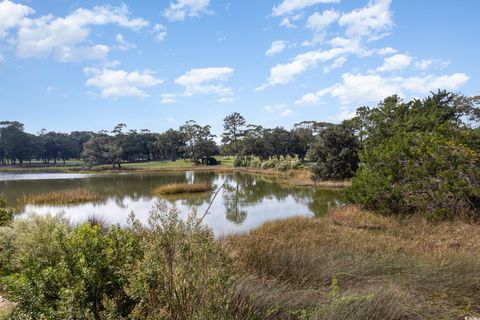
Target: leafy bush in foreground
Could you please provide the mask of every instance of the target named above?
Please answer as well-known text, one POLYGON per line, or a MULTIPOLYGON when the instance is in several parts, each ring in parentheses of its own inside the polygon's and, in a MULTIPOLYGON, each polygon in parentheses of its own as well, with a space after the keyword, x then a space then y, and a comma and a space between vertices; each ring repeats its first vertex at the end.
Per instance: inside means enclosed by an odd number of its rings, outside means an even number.
POLYGON ((0 194, 0 227, 9 224, 13 219, 14 214, 16 209, 7 207, 7 204, 5 199, 2 194, 1 196, 0 194))
POLYGON ((135 220, 129 228, 121 228, 117 226, 106 227, 86 223, 74 226, 61 217, 35 217, 14 222, 8 232, 3 232, 8 228, 0 228, 0 243, 10 249, 0 251, 0 262, 9 261, 3 272, 11 275, 1 278, 1 284, 8 293, 8 298, 17 303, 12 319, 224 319, 229 311, 229 302, 234 279, 229 260, 215 241, 212 233, 192 214, 185 222, 180 219, 175 208, 168 208, 163 204, 158 204, 151 213, 149 226, 143 226, 135 220))

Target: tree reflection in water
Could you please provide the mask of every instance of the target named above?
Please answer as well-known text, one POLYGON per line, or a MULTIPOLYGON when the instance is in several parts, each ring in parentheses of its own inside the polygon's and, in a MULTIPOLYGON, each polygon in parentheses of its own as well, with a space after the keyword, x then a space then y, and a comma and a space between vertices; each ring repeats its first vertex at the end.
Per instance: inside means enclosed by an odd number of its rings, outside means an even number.
POLYGON ((282 201, 291 196, 297 203, 306 204, 312 213, 316 216, 320 216, 326 213, 328 209, 343 204, 341 191, 322 189, 316 189, 309 187, 292 187, 283 185, 278 182, 278 178, 268 176, 234 173, 224 177, 225 181, 223 197, 227 219, 236 224, 241 224, 247 219, 248 206, 253 206, 263 201, 273 200, 278 201, 280 206, 282 201))

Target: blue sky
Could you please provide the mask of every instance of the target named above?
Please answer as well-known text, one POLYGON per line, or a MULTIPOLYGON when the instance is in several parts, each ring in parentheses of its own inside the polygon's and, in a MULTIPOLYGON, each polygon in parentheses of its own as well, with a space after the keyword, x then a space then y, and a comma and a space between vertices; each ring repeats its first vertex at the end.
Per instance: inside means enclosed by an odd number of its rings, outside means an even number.
POLYGON ((111 129, 117 123, 126 123, 129 129, 148 128, 159 132, 177 126, 192 118, 201 124, 211 124, 215 133, 222 133, 222 118, 235 111, 242 113, 249 123, 271 127, 279 125, 289 128, 296 122, 311 120, 338 122, 351 116, 356 107, 363 105, 375 106, 383 97, 396 93, 405 98, 422 97, 438 88, 478 95, 480 87, 480 66, 478 62, 480 21, 477 16, 480 11, 480 2, 475 0, 415 1, 411 0, 230 0, 112 1, 0 1, 0 120, 16 120, 25 123, 27 131, 36 132, 43 128, 56 131, 91 130, 111 129))

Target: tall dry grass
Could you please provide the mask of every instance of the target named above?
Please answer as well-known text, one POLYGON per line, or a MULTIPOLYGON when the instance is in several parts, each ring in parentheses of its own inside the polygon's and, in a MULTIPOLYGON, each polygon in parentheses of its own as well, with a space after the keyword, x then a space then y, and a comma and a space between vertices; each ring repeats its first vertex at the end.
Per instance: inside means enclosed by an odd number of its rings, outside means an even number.
POLYGON ((225 237, 222 242, 235 259, 245 279, 239 286, 237 300, 241 312, 256 319, 352 319, 459 319, 465 316, 480 316, 480 224, 457 221, 449 221, 433 224, 418 217, 413 217, 401 219, 376 215, 353 206, 332 209, 323 219, 295 218, 268 223, 248 234, 225 237))
POLYGON ((306 169, 291 169, 286 172, 286 175, 283 180, 285 184, 295 186, 312 186, 331 189, 343 188, 347 187, 351 185, 351 180, 336 180, 320 181, 316 181, 312 180, 311 174, 310 170, 306 169))
POLYGON ((176 194, 195 193, 211 191, 212 189, 212 185, 207 183, 196 183, 194 184, 178 183, 176 184, 168 184, 162 185, 154 189, 152 192, 155 195, 171 195, 176 194))
POLYGON ((106 196, 89 190, 83 189, 71 189, 73 190, 68 190, 51 192, 39 194, 24 194, 16 201, 21 205, 25 205, 29 204, 38 205, 46 204, 53 205, 60 205, 75 204, 89 202, 97 202, 105 200, 106 196))

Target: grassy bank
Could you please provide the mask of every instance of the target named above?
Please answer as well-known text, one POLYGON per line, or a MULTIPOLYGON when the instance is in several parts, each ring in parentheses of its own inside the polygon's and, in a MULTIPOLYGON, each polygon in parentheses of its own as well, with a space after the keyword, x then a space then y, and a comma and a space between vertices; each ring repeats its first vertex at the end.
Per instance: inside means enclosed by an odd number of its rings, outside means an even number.
POLYGON ((245 235, 229 236, 222 240, 227 249, 231 253, 244 276, 237 299, 248 301, 250 313, 257 314, 256 318, 275 319, 461 319, 465 316, 480 316, 480 240, 479 225, 456 221, 450 221, 434 224, 425 221, 418 217, 400 219, 380 216, 353 207, 335 208, 323 219, 295 218, 269 223, 245 235))
POLYGON ((89 202, 96 202, 100 201, 105 200, 105 196, 88 190, 80 189, 76 189, 72 190, 58 191, 39 194, 31 194, 27 195, 25 194, 16 201, 21 205, 25 205, 29 204, 38 205, 46 204, 53 205, 60 205, 75 204, 89 202))
POLYGON ((153 195, 159 196, 160 195, 172 195, 176 194, 197 193, 204 192, 213 190, 211 184, 205 183, 185 184, 187 183, 178 183, 176 184, 170 184, 162 185, 156 188, 152 191, 153 195))

